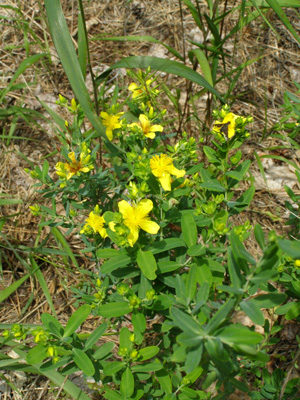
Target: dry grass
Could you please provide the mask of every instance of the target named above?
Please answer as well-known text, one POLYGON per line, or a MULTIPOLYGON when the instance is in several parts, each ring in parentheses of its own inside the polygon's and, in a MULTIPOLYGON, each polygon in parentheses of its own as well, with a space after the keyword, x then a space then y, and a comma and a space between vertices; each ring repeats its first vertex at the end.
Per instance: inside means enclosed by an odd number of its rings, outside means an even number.
MULTIPOLYGON (((244 115, 251 114, 255 117, 250 140, 244 148, 245 157, 253 158, 253 150, 262 152, 273 143, 269 141, 260 142, 265 127, 269 128, 278 121, 285 90, 295 92, 292 80, 300 82, 300 56, 299 47, 274 14, 268 15, 278 34, 277 36, 259 19, 242 30, 234 42, 228 42, 225 48, 233 56, 227 59, 228 71, 252 58, 263 55, 260 60, 244 69, 233 92, 237 97, 232 110, 244 115)), ((72 99, 72 93, 57 56, 43 16, 43 9, 40 1, 30 0, 24 2, 16 0, 7 0, 4 4, 21 9, 19 15, 11 9, 2 9, 0 13, 9 19, 2 20, 0 42, 0 66, 2 73, 0 89, 5 87, 26 55, 25 47, 28 41, 28 55, 50 50, 52 63, 45 58, 22 74, 18 82, 34 83, 25 89, 15 91, 6 98, 9 105, 21 105, 41 111, 36 95, 55 108, 55 101, 59 93, 72 99), (15 22, 16 17, 24 22, 15 22), (28 28, 25 36, 24 27, 28 28)), ((41 166, 44 158, 56 148, 55 134, 50 125, 41 121, 39 126, 19 120, 14 135, 25 138, 12 140, 8 145, 4 139, 1 144, 1 169, 0 192, 23 200, 23 204, 2 207, 0 212, 6 221, 2 230, 12 245, 19 251, 21 246, 33 247, 37 236, 39 218, 33 217, 27 206, 44 201, 32 187, 33 181, 23 169, 29 167, 28 160, 41 166)), ((97 35, 121 36, 126 35, 150 35, 174 48, 181 54, 186 54, 190 47, 183 39, 201 41, 202 34, 196 27, 189 12, 184 8, 182 25, 179 3, 175 0, 150 0, 126 2, 118 0, 85 1, 85 11, 88 31, 91 39, 97 35)), ((50 311, 38 283, 32 278, 24 283, 2 306, 0 321, 4 323, 22 322, 30 323, 38 321, 42 313, 50 311)), ((39 262, 53 298, 59 319, 65 323, 73 311, 73 298, 69 288, 80 283, 80 277, 77 272, 64 266, 59 259, 43 257, 39 262)), ((266 232, 274 229, 281 234, 286 231, 282 196, 277 192, 261 188, 256 194, 250 210, 237 216, 239 224, 249 220, 251 224, 260 223, 266 232), (268 212, 275 216, 273 220, 268 212)), ((166 50, 160 45, 143 42, 107 42, 92 39, 90 46, 93 67, 113 64, 122 57, 134 55, 155 55, 161 57, 169 57, 166 50)), ((2 280, 0 288, 8 287, 13 281, 23 276, 26 272, 11 250, 4 244, 2 251, 2 280)), ((55 395, 48 388, 49 381, 38 378, 21 387, 25 399, 54 399, 55 395)), ((62 5, 75 45, 77 37, 77 14, 75 2, 63 0, 62 5)), ((184 79, 168 76, 161 76, 170 86, 182 89, 182 104, 186 95, 186 85, 184 79)), ((201 99, 196 102, 198 116, 203 122, 206 118, 206 99, 201 99)), ((76 236, 71 236, 68 243, 76 253, 80 251, 80 242, 76 236)), ((288 16, 295 28, 299 30, 298 16, 290 10, 288 16)), ((249 239, 246 245, 254 255, 258 251, 255 240, 249 239)), ((223 34, 228 33, 233 26, 232 19, 225 22, 223 34)), ((92 271, 95 266, 82 259, 82 267, 92 271)), ((186 125, 182 127, 191 130, 190 134, 197 135, 194 125, 186 125)), ((7 134, 9 127, 9 119, 0 124, 7 134)), ((223 82, 216 88, 221 92, 226 89, 228 82, 223 82)), ((56 160, 54 156, 49 159, 52 175, 56 160)), ((84 328, 91 329, 96 321, 91 318, 84 328)), ((10 392, 10 399, 20 399, 16 392, 10 392)), ((206 1, 201 1, 201 7, 205 8, 206 1)), ((28 253, 20 253, 25 259, 28 253)), ((168 111, 173 111, 167 102, 168 111)), ((252 165, 253 173, 258 168, 252 165)), ((46 230, 40 238, 46 237, 46 230)), ((240 18, 236 13, 233 18, 240 18)))

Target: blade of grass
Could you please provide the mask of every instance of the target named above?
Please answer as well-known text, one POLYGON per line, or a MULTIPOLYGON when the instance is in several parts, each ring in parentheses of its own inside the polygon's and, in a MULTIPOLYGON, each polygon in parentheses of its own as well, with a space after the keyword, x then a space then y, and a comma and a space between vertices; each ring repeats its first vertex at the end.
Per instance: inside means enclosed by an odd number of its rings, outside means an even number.
POLYGON ((267 187, 268 187, 268 185, 264 170, 260 157, 257 153, 258 152, 254 151, 254 155, 257 161, 260 172, 267 187))
POLYGON ((100 122, 99 118, 96 114, 93 107, 92 102, 85 84, 80 66, 75 50, 61 6, 60 0, 44 0, 45 7, 51 34, 54 44, 65 72, 76 97, 81 105, 84 112, 99 136, 101 136, 106 139, 105 129, 100 122))
POLYGON ((169 60, 161 58, 149 56, 131 56, 122 59, 100 75, 97 79, 102 79, 110 73, 112 69, 119 68, 130 68, 145 69, 150 66, 152 70, 170 73, 179 76, 183 77, 203 87, 213 94, 223 103, 225 103, 221 95, 198 73, 192 69, 176 61, 169 60))
POLYGON ((62 245, 62 246, 74 264, 77 269, 79 269, 79 266, 75 257, 73 253, 66 240, 60 231, 57 227, 51 227, 51 231, 58 244, 62 245))
POLYGON ((4 301, 7 298, 25 282, 31 275, 32 274, 26 274, 26 275, 11 284, 11 285, 0 292, 0 303, 4 301))
POLYGON ((14 83, 21 74, 29 67, 43 57, 44 57, 48 54, 36 54, 27 58, 28 59, 23 60, 13 77, 8 84, 7 87, 0 92, 0 102, 1 104, 4 98, 11 89, 14 83))
POLYGON ((299 44, 300 46, 300 38, 288 19, 281 6, 277 0, 266 0, 269 5, 278 16, 281 20, 288 30, 293 36, 299 44))
POLYGON ((273 155, 263 155, 259 157, 262 158, 266 158, 275 159, 286 163, 290 165, 298 171, 300 172, 300 169, 298 165, 291 161, 285 158, 285 157, 273 155))
POLYGON ((258 5, 255 0, 250 0, 254 7, 256 8, 260 15, 263 19, 265 22, 269 27, 275 34, 277 37, 277 39, 279 39, 279 35, 273 27, 272 25, 261 11, 258 5))
POLYGON ((55 317, 57 316, 56 313, 54 305, 52 301, 51 295, 48 288, 47 284, 42 272, 41 272, 40 268, 37 264, 33 256, 34 255, 30 255, 30 262, 32 266, 35 271, 35 275, 41 287, 47 301, 52 312, 55 317))
POLYGON ((194 54, 197 59, 200 66, 202 70, 204 78, 205 78, 208 83, 212 86, 214 86, 210 66, 208 61, 203 51, 199 49, 194 49, 189 52, 189 54, 194 54))
POLYGON ((0 206, 6 205, 21 204, 24 202, 20 199, 4 198, 6 199, 1 198, 1 196, 5 196, 4 194, 0 193, 0 206))
POLYGON ((83 20, 83 16, 81 12, 79 10, 78 15, 78 56, 80 67, 84 80, 85 80, 86 76, 86 72, 87 52, 87 45, 85 31, 85 26, 84 28, 85 21, 83 20))

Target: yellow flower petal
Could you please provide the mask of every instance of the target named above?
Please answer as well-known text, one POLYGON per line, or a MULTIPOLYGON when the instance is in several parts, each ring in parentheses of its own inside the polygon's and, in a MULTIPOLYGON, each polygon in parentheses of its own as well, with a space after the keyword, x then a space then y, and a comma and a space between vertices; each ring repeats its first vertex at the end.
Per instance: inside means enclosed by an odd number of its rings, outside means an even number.
POLYGON ((175 167, 174 167, 172 159, 164 154, 159 155, 161 156, 155 156, 151 158, 150 163, 150 167, 153 175, 158 178, 160 183, 165 191, 171 191, 171 175, 175 175, 177 178, 182 177, 186 174, 185 170, 179 170, 175 167))
POLYGON ((151 130, 153 132, 162 132, 164 128, 162 127, 164 126, 158 125, 152 125, 151 130))
POLYGON ((185 175, 186 171, 184 170, 180 170, 173 166, 170 169, 169 167, 169 172, 173 175, 174 175, 178 178, 183 177, 185 175))
POLYGON ((147 133, 146 132, 145 137, 152 139, 154 139, 156 136, 154 132, 151 131, 147 133))
POLYGON ((153 204, 151 200, 149 199, 143 199, 145 200, 141 200, 136 208, 136 213, 138 214, 140 218, 145 218, 145 216, 147 216, 152 209, 153 208, 153 204))
POLYGON ((106 135, 109 140, 112 141, 113 137, 113 134, 111 129, 109 128, 107 128, 106 131, 106 135))
POLYGON ((124 200, 123 200, 118 203, 119 212, 126 218, 131 212, 132 210, 132 208, 129 203, 128 203, 124 200))
POLYGON ((139 231, 136 227, 135 229, 131 229, 130 234, 127 236, 128 242, 131 247, 135 244, 138 239, 139 233, 139 231))
POLYGON ((159 225, 149 219, 148 215, 153 207, 152 201, 148 199, 144 199, 139 202, 136 206, 131 206, 130 204, 123 200, 118 204, 119 210, 123 217, 123 223, 130 229, 130 233, 127 237, 129 245, 132 246, 135 244, 138 239, 139 233, 139 229, 142 229, 149 233, 154 234, 159 230, 159 225))
POLYGON ((141 229, 142 229, 146 232, 147 232, 151 234, 155 234, 159 231, 160 227, 156 222, 149 220, 143 220, 140 224, 141 229))
POLYGON ((165 174, 165 175, 159 178, 159 183, 160 181, 161 185, 165 191, 171 191, 171 175, 169 174, 165 174))

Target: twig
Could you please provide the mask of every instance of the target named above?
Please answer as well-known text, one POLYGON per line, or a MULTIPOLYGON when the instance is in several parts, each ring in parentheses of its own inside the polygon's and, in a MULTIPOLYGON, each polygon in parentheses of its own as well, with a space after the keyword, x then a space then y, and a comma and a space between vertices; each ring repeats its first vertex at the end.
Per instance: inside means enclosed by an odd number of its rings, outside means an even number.
POLYGON ((59 397, 61 392, 62 392, 64 386, 68 378, 68 375, 67 375, 64 380, 64 381, 59 389, 57 394, 55 398, 55 400, 58 400, 59 397))
POLYGON ((281 391, 279 396, 279 400, 282 400, 284 395, 285 389, 288 382, 293 369, 295 366, 295 364, 300 355, 300 346, 294 358, 291 362, 291 364, 287 371, 287 374, 283 382, 281 391))

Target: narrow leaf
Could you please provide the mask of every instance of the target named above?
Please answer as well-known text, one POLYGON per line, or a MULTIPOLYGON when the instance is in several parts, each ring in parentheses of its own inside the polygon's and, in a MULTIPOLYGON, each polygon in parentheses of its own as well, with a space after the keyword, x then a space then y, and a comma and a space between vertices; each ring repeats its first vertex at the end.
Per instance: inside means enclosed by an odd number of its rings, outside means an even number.
POLYGON ((126 398, 130 397, 133 393, 134 389, 134 380, 133 375, 128 366, 125 371, 123 373, 121 378, 120 389, 121 392, 123 396, 127 397, 126 398))
POLYGON ((28 274, 24 276, 11 284, 11 285, 0 292, 0 303, 4 301, 7 298, 16 290, 30 277, 30 274, 28 274))
POLYGON ((86 350, 92 347, 100 338, 103 335, 107 328, 107 324, 105 323, 103 323, 94 330, 88 338, 85 344, 84 349, 86 350))
POLYGON ((264 325, 264 319, 265 321, 263 314, 258 305, 254 302, 250 300, 246 301, 244 301, 240 302, 240 306, 241 308, 245 313, 253 322, 254 324, 259 325, 264 325))
POLYGON ((224 101, 220 94, 198 73, 192 69, 176 61, 156 57, 146 56, 133 56, 124 58, 115 64, 99 76, 107 76, 112 69, 119 68, 129 68, 145 69, 149 67, 153 70, 170 73, 176 76, 179 76, 187 79, 203 87, 220 99, 223 104, 224 101))
POLYGON ((95 372, 95 370, 94 366, 92 362, 85 352, 80 349, 76 348, 72 348, 73 355, 73 359, 76 364, 85 374, 89 376, 93 376, 95 372))
POLYGON ((65 329, 63 337, 67 337, 73 334, 81 325, 87 318, 89 315, 91 311, 91 307, 89 305, 85 304, 77 309, 74 314, 72 314, 68 321, 66 326, 65 329))
POLYGON ((98 311, 99 315, 100 315, 107 318, 114 317, 118 317, 122 316, 131 312, 132 310, 128 302, 115 302, 113 303, 108 303, 103 305, 99 307, 98 311))
POLYGON ((137 258, 136 261, 144 276, 150 280, 155 280, 157 276, 156 274, 157 266, 156 261, 152 253, 153 252, 147 251, 145 252, 140 249, 139 249, 137 254, 137 258))
POLYGON ((99 135, 106 138, 105 130, 100 122, 99 117, 95 114, 89 94, 85 84, 73 43, 63 13, 60 0, 45 0, 44 2, 49 25, 52 38, 58 54, 66 74, 74 92, 76 97, 80 103, 85 114, 99 135))
POLYGON ((186 213, 182 215, 181 221, 181 225, 183 238, 187 246, 190 247, 196 245, 197 241, 197 228, 195 220, 192 214, 188 213, 186 213))

